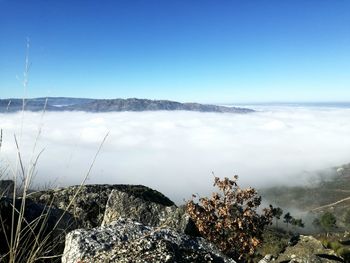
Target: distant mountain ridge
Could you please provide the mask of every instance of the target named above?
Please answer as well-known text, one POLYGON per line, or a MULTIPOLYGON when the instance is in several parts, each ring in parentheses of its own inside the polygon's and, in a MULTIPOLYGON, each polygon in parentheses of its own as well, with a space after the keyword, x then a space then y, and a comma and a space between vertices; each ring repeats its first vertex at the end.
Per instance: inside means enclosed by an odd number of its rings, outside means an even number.
MULTIPOLYGON (((97 112, 111 112, 134 111, 140 112, 143 111, 175 111, 179 110, 184 111, 212 112, 225 113, 249 113, 255 111, 250 109, 237 107, 230 107, 206 104, 192 103, 182 103, 174 101, 164 100, 155 100, 131 98, 125 99, 95 99, 79 98, 57 97, 50 97, 48 98, 33 98, 24 100, 24 109, 27 111, 41 111, 45 109, 47 111, 74 111, 97 112)), ((13 98, 15 99, 0 99, 0 112, 15 112, 23 110, 23 99, 13 98)))

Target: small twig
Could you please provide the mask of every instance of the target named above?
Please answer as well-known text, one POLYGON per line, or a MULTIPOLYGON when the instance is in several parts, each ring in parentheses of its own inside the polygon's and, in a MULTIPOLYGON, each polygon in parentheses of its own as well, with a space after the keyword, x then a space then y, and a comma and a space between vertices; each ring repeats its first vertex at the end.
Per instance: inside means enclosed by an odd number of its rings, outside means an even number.
POLYGON ((17 139, 16 134, 14 134, 14 138, 16 146, 18 159, 19 161, 22 174, 22 184, 23 182, 23 181, 25 177, 25 171, 22 160, 21 153, 19 147, 19 145, 17 139))

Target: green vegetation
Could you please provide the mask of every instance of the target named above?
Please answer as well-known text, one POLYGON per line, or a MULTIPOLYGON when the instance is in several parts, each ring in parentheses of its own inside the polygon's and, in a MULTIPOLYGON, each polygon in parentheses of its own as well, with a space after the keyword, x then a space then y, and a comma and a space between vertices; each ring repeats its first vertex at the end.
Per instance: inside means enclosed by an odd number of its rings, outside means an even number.
POLYGON ((349 246, 342 244, 342 242, 338 240, 330 240, 323 238, 321 241, 324 247, 330 249, 331 249, 340 257, 345 261, 343 262, 350 262, 350 250, 349 246))
POLYGON ((350 209, 348 209, 345 214, 343 220, 345 226, 349 229, 350 227, 350 209))
POLYGON ((334 231, 337 227, 337 220, 333 213, 329 212, 324 212, 319 218, 315 218, 312 224, 316 229, 320 229, 326 233, 328 235, 332 231, 334 231))
POLYGON ((288 231, 286 231, 280 228, 272 228, 272 227, 266 229, 263 234, 263 242, 257 251, 261 258, 266 255, 268 254, 272 255, 276 258, 279 254, 283 252, 288 245, 289 242, 292 237, 292 234, 288 231))
POLYGON ((325 212, 320 218, 319 223, 320 221, 320 226, 328 235, 328 233, 336 228, 336 223, 337 221, 334 215, 335 214, 333 214, 329 212, 325 212))
POLYGON ((344 262, 350 262, 350 248, 342 246, 343 247, 338 248, 335 252, 337 253, 337 255, 344 259, 344 262))

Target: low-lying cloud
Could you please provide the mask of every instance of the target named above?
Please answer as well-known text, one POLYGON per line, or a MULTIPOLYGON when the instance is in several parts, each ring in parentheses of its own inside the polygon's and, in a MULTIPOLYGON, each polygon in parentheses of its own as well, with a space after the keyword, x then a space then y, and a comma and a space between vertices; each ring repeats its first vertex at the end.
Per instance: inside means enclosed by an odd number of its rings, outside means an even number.
POLYGON ((126 184, 144 184, 160 191, 179 203, 184 199, 189 199, 192 193, 208 194, 212 189, 212 172, 221 177, 239 174, 242 185, 259 187, 277 184, 285 184, 294 185, 308 182, 315 171, 350 162, 350 109, 326 109, 285 107, 248 114, 229 114, 186 112, 132 112, 110 113, 60 112, 34 113, 30 112, 0 115, 0 127, 3 131, 3 143, 0 154, 3 166, 9 165, 15 170, 16 150, 14 133, 20 142, 20 150, 26 166, 31 158, 37 135, 41 131, 34 155, 45 149, 39 160, 35 182, 41 185, 49 184, 62 185, 79 184, 84 177, 104 136, 109 131, 109 135, 98 157, 87 183, 126 184))

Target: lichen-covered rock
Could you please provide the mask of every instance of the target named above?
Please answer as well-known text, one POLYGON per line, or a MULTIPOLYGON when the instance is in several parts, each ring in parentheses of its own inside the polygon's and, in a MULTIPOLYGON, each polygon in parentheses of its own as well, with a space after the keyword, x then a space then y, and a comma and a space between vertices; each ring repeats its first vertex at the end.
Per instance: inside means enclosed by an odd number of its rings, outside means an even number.
POLYGON ((150 226, 158 226, 163 225, 170 214, 174 213, 176 209, 175 205, 168 206, 154 201, 145 200, 140 197, 137 197, 130 193, 124 192, 117 190, 112 190, 107 203, 102 224, 103 225, 107 225, 121 217, 124 218, 129 218, 142 223, 142 224, 150 226))
POLYGON ((84 185, 82 186, 73 186, 61 189, 50 190, 38 192, 31 194, 30 198, 38 202, 47 204, 52 202, 57 207, 61 209, 68 210, 76 219, 79 226, 85 228, 91 228, 100 226, 103 220, 107 202, 112 191, 114 190, 119 193, 125 193, 125 196, 133 198, 137 198, 143 202, 150 202, 157 203, 164 206, 174 206, 173 202, 159 192, 141 185, 84 185))
POLYGON ((198 236, 199 234, 197 229, 194 223, 186 212, 184 206, 179 207, 155 200, 150 199, 146 200, 141 197, 138 197, 132 194, 114 189, 110 195, 106 207, 102 225, 108 225, 120 218, 128 218, 136 221, 148 226, 163 227, 169 227, 179 232, 194 236, 198 236))
POLYGON ((177 207, 175 211, 169 215, 164 224, 164 225, 177 231, 177 232, 184 233, 188 235, 196 237, 196 236, 200 236, 200 234, 197 227, 194 222, 186 212, 186 210, 185 206, 179 206, 181 207, 177 207))
POLYGON ((287 262, 310 263, 316 263, 321 262, 319 263, 333 262, 333 263, 337 262, 342 261, 339 257, 337 257, 334 251, 329 249, 324 248, 321 242, 315 238, 311 236, 305 236, 301 235, 298 242, 292 246, 288 246, 284 252, 284 253, 280 254, 275 262, 287 262))
POLYGON ((233 263, 235 261, 223 255, 215 246, 201 238, 197 238, 188 236, 169 229, 146 226, 133 220, 121 218, 109 225, 96 228, 89 230, 81 229, 70 232, 66 237, 66 241, 64 253, 62 259, 62 263, 71 263, 82 262, 86 263, 113 262, 123 263, 132 262, 136 263, 157 262, 196 262, 200 263, 204 262, 233 263))
POLYGON ((259 260, 259 262, 257 263, 269 263, 269 262, 273 261, 273 256, 271 254, 267 254, 263 259, 259 260))

